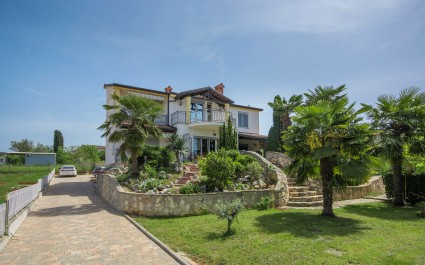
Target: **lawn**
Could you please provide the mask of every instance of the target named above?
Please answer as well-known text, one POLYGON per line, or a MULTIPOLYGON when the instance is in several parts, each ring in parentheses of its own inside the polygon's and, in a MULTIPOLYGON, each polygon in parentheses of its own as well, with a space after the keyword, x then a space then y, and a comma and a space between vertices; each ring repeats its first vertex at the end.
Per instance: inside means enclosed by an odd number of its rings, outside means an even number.
POLYGON ((223 237, 226 227, 226 221, 218 220, 215 215, 209 215, 174 218, 152 218, 138 217, 134 219, 177 252, 183 251, 200 264, 425 264, 425 219, 417 217, 418 208, 407 207, 395 208, 388 204, 381 202, 348 206, 335 210, 338 218, 323 218, 319 216, 320 210, 301 209, 281 210, 272 209, 264 211, 248 210, 241 213, 238 222, 234 223, 235 233, 227 237, 223 237))
POLYGON ((38 179, 42 178, 52 171, 53 167, 51 166, 30 166, 32 167, 24 166, 14 166, 9 168, 8 166, 0 166, 0 204, 5 202, 6 196, 8 192, 33 184, 37 183, 38 179))

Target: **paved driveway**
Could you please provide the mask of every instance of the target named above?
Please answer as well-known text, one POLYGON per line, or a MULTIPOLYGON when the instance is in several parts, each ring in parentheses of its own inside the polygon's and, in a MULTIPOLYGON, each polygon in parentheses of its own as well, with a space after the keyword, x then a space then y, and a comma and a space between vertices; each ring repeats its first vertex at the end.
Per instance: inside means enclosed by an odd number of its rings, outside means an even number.
POLYGON ((161 249, 95 193, 89 175, 72 178, 54 178, 48 189, 36 204, 30 214, 4 249, 0 254, 0 264, 178 264, 175 260, 161 249))

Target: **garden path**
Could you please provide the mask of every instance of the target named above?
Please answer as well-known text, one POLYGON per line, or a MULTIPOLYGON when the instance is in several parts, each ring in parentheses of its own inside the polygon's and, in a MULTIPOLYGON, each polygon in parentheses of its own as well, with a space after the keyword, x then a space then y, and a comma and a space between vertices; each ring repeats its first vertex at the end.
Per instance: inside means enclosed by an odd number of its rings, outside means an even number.
POLYGON ((69 178, 54 178, 47 190, 34 206, 27 218, 0 254, 0 264, 178 264, 175 260, 141 232, 133 225, 119 212, 114 209, 94 192, 93 186, 88 175, 69 178))

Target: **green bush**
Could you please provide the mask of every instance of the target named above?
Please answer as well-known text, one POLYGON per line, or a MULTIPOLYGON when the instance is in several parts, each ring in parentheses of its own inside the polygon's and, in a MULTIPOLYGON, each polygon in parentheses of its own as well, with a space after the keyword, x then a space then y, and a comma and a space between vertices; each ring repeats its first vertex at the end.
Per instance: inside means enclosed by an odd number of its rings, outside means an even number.
POLYGON ((157 171, 161 171, 160 168, 166 168, 170 166, 170 162, 171 162, 173 158, 173 154, 167 148, 163 147, 144 145, 142 148, 142 154, 138 159, 138 164, 139 166, 148 164, 152 167, 157 171))
POLYGON ((131 175, 129 174, 123 174, 119 175, 116 177, 117 181, 121 183, 122 182, 124 182, 128 180, 129 178, 130 180, 131 175))
POLYGON ((152 166, 148 164, 145 164, 144 166, 144 170, 147 174, 149 178, 155 178, 157 177, 157 173, 156 169, 152 166))
POLYGON ((189 183, 185 185, 181 187, 180 186, 179 193, 182 194, 191 194, 202 193, 202 191, 200 187, 197 183, 189 183))
POLYGON ((216 210, 216 212, 215 212, 219 219, 226 219, 228 223, 227 224, 227 230, 225 234, 225 235, 229 235, 232 233, 231 228, 233 221, 237 219, 238 214, 245 208, 241 199, 236 199, 230 202, 219 203, 215 206, 216 210))
POLYGON ((231 158, 227 154, 227 152, 222 149, 218 152, 212 152, 208 154, 205 160, 202 164, 202 173, 207 176, 210 186, 218 188, 222 192, 224 188, 232 183, 232 180, 235 173, 235 166, 231 158))
POLYGON ((258 162, 254 161, 247 164, 247 173, 250 177, 250 182, 252 183, 259 180, 264 170, 258 162))
POLYGON ((155 188, 161 185, 162 185, 162 181, 159 180, 154 178, 150 178, 143 181, 139 184, 139 190, 145 191, 154 189, 155 188))
POLYGON ((263 197, 261 197, 261 199, 256 203, 255 208, 258 210, 266 210, 272 207, 274 201, 271 197, 267 196, 263 197))
MULTIPOLYGON (((404 174, 406 186, 406 200, 413 205, 421 201, 425 201, 424 197, 425 195, 425 174, 404 174)), ((393 196, 393 189, 392 174, 384 174, 383 179, 385 186, 385 190, 387 197, 392 198, 393 196)))

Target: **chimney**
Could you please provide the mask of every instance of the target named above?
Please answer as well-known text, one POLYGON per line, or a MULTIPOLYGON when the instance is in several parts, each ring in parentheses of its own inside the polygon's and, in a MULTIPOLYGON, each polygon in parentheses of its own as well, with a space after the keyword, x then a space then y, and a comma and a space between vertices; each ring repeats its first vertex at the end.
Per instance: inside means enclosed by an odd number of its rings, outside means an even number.
POLYGON ((225 85, 224 87, 223 83, 221 83, 216 86, 215 87, 215 91, 216 91, 221 94, 224 95, 224 89, 225 85))
POLYGON ((172 87, 170 86, 168 86, 164 89, 166 93, 171 93, 172 91, 172 87))

